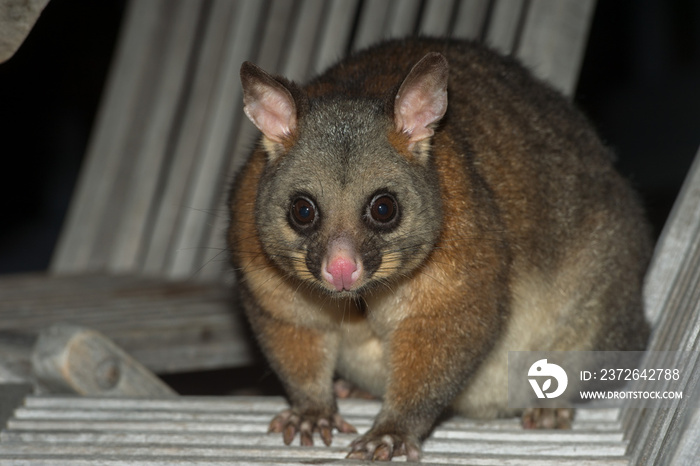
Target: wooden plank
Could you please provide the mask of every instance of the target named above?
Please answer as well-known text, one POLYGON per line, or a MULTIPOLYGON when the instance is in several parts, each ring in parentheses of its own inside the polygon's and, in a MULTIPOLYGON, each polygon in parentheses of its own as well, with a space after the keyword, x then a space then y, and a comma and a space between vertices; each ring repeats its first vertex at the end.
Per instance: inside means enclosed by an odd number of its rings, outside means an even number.
MULTIPOLYGON (((161 373, 208 368, 239 366, 253 361, 252 349, 246 333, 241 314, 233 306, 230 289, 217 283, 174 282, 152 279, 138 281, 131 277, 105 277, 97 275, 70 277, 47 277, 40 274, 15 277, 11 281, 22 291, 0 302, 0 331, 0 343, 4 349, 13 349, 3 344, 15 337, 35 335, 45 327, 54 323, 69 322, 86 326, 102 332, 150 369, 161 373), (37 288, 36 297, 30 293, 37 288)), ((28 351, 6 354, 14 366, 28 359, 28 351)))
POLYGON ((223 49, 230 26, 234 21, 236 3, 224 0, 212 1, 209 9, 203 12, 201 38, 197 39, 197 50, 193 51, 191 68, 188 69, 191 90, 185 93, 177 111, 182 113, 183 119, 174 137, 172 157, 165 182, 164 191, 154 215, 153 227, 144 252, 145 256, 143 267, 144 274, 165 275, 175 254, 179 253, 175 249, 176 231, 186 211, 195 207, 188 204, 188 194, 192 189, 192 173, 200 156, 200 146, 210 119, 209 115, 215 105, 214 92, 222 59, 223 49))
POLYGON ((297 15, 298 14, 299 2, 292 2, 285 0, 273 0, 270 5, 264 23, 264 29, 259 39, 260 46, 254 55, 249 56, 249 60, 253 61, 259 66, 273 73, 277 73, 281 68, 288 45, 287 39, 291 36, 294 22, 301 20, 297 15))
MULTIPOLYGON (((95 128, 88 147, 85 165, 81 171, 71 205, 51 263, 52 271, 62 273, 81 271, 94 264, 97 256, 103 261, 105 252, 95 251, 101 233, 100 222, 104 221, 111 225, 116 220, 104 217, 111 199, 116 176, 125 160, 121 157, 124 145, 130 141, 131 119, 141 104, 134 90, 142 86, 144 79, 144 70, 150 69, 147 65, 152 52, 150 45, 161 31, 158 27, 162 13, 161 7, 167 7, 168 0, 157 2, 130 2, 125 13, 125 18, 106 88, 105 96, 98 112, 95 128)), ((116 212, 109 212, 114 217, 116 212)))
MULTIPOLYGON (((288 456, 290 452, 283 448, 281 437, 266 435, 267 424, 260 426, 259 432, 240 432, 241 425, 227 424, 168 422, 121 422, 115 421, 57 422, 21 421, 11 420, 8 425, 10 429, 21 431, 52 431, 70 433, 89 432, 118 432, 128 441, 136 443, 138 438, 147 437, 149 444, 165 444, 179 448, 177 454, 188 453, 198 457, 197 445, 206 445, 239 449, 249 447, 279 448, 279 457, 288 456), (131 432, 138 434, 129 436, 131 432)), ((555 441, 543 436, 535 442, 506 440, 499 438, 494 441, 480 439, 451 441, 428 438, 423 445, 423 462, 431 463, 435 462, 431 455, 436 453, 446 456, 450 454, 476 456, 517 455, 523 460, 530 456, 557 458, 604 457, 623 457, 626 445, 620 442, 596 442, 589 444, 584 443, 555 441)), ((314 453, 322 455, 329 459, 343 460, 350 444, 357 436, 353 434, 335 434, 332 448, 317 446, 314 453)), ((101 445, 88 445, 105 456, 113 454, 101 445)), ((73 453, 78 449, 73 445, 64 453, 73 453)), ((108 439, 102 437, 101 443, 108 439)))
POLYGON ((169 167, 169 143, 180 117, 178 105, 187 86, 188 66, 200 16, 201 5, 195 2, 175 1, 176 8, 169 20, 168 32, 162 35, 166 45, 162 50, 158 71, 154 70, 151 79, 148 114, 141 124, 142 137, 138 147, 129 147, 130 154, 122 154, 122 157, 134 157, 128 182, 129 186, 120 202, 124 213, 116 228, 114 241, 111 245, 111 256, 109 260, 109 270, 118 273, 140 270, 144 255, 147 238, 158 204, 161 200, 159 189, 161 180, 166 176, 165 170, 169 167))
POLYGON ((100 292, 105 289, 125 286, 129 283, 139 283, 143 286, 148 286, 152 279, 136 277, 132 275, 109 275, 96 273, 90 274, 66 274, 24 273, 20 274, 4 275, 0 281, 0 292, 3 298, 0 302, 0 306, 11 300, 29 300, 41 297, 45 295, 73 295, 77 292, 82 290, 86 293, 100 292))
POLYGON ((183 293, 170 295, 157 289, 153 292, 136 295, 118 296, 105 293, 87 297, 84 301, 71 297, 67 299, 47 299, 43 302, 30 302, 26 304, 15 305, 11 302, 9 307, 3 307, 0 314, 4 318, 0 328, 21 328, 29 326, 34 322, 39 323, 59 319, 66 319, 78 316, 84 315, 86 319, 97 320, 108 320, 114 316, 143 313, 145 319, 149 315, 156 315, 194 307, 203 306, 199 313, 206 314, 208 309, 212 309, 209 313, 227 315, 217 308, 234 308, 228 294, 218 292, 218 286, 212 292, 201 286, 202 294, 197 296, 196 289, 190 294, 183 293))
MULTIPOLYGON (((234 143, 228 163, 223 173, 223 186, 216 202, 210 212, 210 232, 193 274, 196 279, 206 281, 225 280, 231 276, 226 238, 229 217, 227 203, 229 187, 228 185, 249 155, 259 135, 257 128, 243 115, 242 102, 236 102, 236 110, 240 115, 231 133, 234 143)), ((262 36, 259 41, 261 45, 247 58, 272 73, 280 73, 282 68, 288 65, 298 66, 298 62, 286 59, 298 45, 288 40, 289 37, 306 38, 294 26, 304 21, 307 11, 300 11, 308 1, 301 5, 285 0, 276 0, 270 7, 270 16, 266 21, 262 36)), ((308 64, 311 60, 312 50, 305 50, 308 64)), ((301 72, 301 67, 298 71, 288 70, 290 73, 301 72)))
POLYGON ((458 7, 454 26, 452 36, 458 38, 479 40, 484 36, 486 29, 486 22, 489 5, 489 0, 463 0, 458 3, 458 7))
MULTIPOLYGON (((698 379, 700 379, 700 360, 696 351, 693 357, 684 364, 666 364, 665 367, 677 367, 683 375, 681 381, 667 385, 666 390, 683 391, 683 399, 649 408, 643 411, 628 408, 624 413, 628 427, 632 456, 636 464, 650 464, 667 463, 675 450, 685 436, 684 430, 687 426, 696 423, 699 410, 697 402, 698 392, 698 379)), ((666 308, 669 314, 677 313, 688 314, 694 316, 686 328, 685 336, 689 338, 680 347, 685 348, 687 344, 694 342, 696 346, 700 329, 700 302, 696 301, 692 305, 682 308, 666 308)), ((674 326, 683 320, 669 318, 663 323, 674 326)), ((656 349, 654 344, 657 339, 653 337, 651 349, 656 349)), ((664 324, 658 330, 660 334, 666 329, 664 324)), ((687 442, 683 442, 687 448, 687 442)))
POLYGON ((431 36, 444 37, 449 37, 451 34, 451 27, 455 5, 454 0, 429 0, 425 2, 423 11, 421 15, 419 29, 419 34, 431 36))
MULTIPOLYGON (((25 401, 25 407, 33 409, 50 409, 103 410, 168 411, 175 410, 179 412, 193 411, 202 412, 217 412, 228 411, 232 412, 274 415, 288 407, 287 403, 282 397, 248 397, 242 396, 220 397, 180 397, 176 399, 142 399, 81 397, 53 395, 49 396, 30 396, 25 401)), ((572 430, 576 430, 582 423, 588 428, 596 424, 613 424, 617 422, 620 412, 619 408, 588 408, 577 411, 572 430)), ((381 404, 380 400, 338 399, 339 411, 345 416, 356 417, 374 417, 380 412, 381 404)), ((453 417, 441 424, 461 428, 498 429, 519 427, 519 420, 515 418, 501 418, 489 421, 460 417, 453 417)))
POLYGON ((216 282, 204 283, 187 280, 179 281, 171 281, 160 278, 129 275, 84 274, 78 275, 49 275, 37 273, 6 276, 0 282, 0 292, 3 298, 0 302, 0 312, 9 312, 14 305, 30 309, 35 305, 40 306, 44 303, 53 306, 52 300, 80 303, 89 303, 93 300, 104 302, 106 298, 119 298, 142 297, 151 295, 158 299, 169 297, 175 298, 185 296, 206 296, 211 293, 218 295, 229 292, 228 288, 216 282))
MULTIPOLYGON (((341 464, 357 464, 343 459, 355 435, 337 434, 331 448, 318 445, 312 448, 284 447, 278 435, 266 435, 269 419, 287 404, 280 398, 195 398, 181 397, 169 400, 47 397, 27 397, 25 406, 16 411, 6 430, 0 434, 0 459, 78 459, 86 457, 101 461, 113 457, 134 461, 169 461, 186 456, 191 462, 208 462, 223 458, 235 463, 267 464, 274 462, 296 464, 331 461, 341 464)), ((570 431, 525 431, 516 418, 487 421, 455 417, 441 423, 425 443, 422 464, 523 464, 559 465, 588 464, 628 464, 624 452, 625 444, 618 426, 616 431, 582 430, 579 426, 587 417, 583 409, 570 431)), ((380 402, 365 400, 339 400, 339 411, 362 432, 369 428, 380 407, 380 402)), ((600 425, 616 421, 615 409, 604 414, 600 411, 587 418, 600 425)))
POLYGON ((110 300, 107 306, 98 302, 75 304, 60 302, 52 306, 45 306, 40 309, 36 307, 24 308, 10 308, 8 312, 2 312, 3 322, 0 328, 9 329, 17 329, 26 328, 55 320, 64 320, 74 318, 79 318, 97 322, 114 320, 118 322, 119 316, 123 316, 122 323, 128 326, 128 322, 124 323, 123 319, 142 315, 144 320, 163 314, 182 313, 190 313, 194 315, 215 315, 228 316, 227 310, 232 310, 234 306, 227 296, 184 296, 161 299, 156 295, 150 295, 144 299, 134 298, 110 300), (196 310, 187 311, 192 308, 196 310))
POLYGON ((392 0, 384 1, 370 1, 366 2, 361 9, 357 29, 353 39, 352 47, 353 51, 360 50, 378 42, 388 34, 387 27, 392 4, 392 0))
POLYGON ((696 240, 700 235, 700 211, 697 207, 700 203, 700 150, 696 155, 658 241, 647 275, 644 291, 646 316, 655 326, 660 320, 666 307, 676 291, 675 284, 681 279, 683 273, 696 264, 688 263, 689 252, 693 253, 699 247, 696 240))
POLYGON ((68 308, 62 312, 54 314, 49 311, 42 316, 31 316, 6 323, 6 329, 17 330, 36 330, 48 324, 64 321, 80 322, 87 325, 109 329, 114 337, 122 329, 135 333, 141 332, 132 322, 138 320, 140 329, 152 331, 149 327, 153 321, 153 327, 167 329, 168 325, 176 326, 200 323, 197 327, 206 326, 208 320, 221 325, 230 317, 227 311, 229 307, 226 303, 199 301, 194 300, 186 303, 180 303, 160 304, 154 309, 146 304, 135 306, 113 307, 105 309, 98 306, 85 308, 79 311, 68 308))
POLYGON ((421 0, 393 0, 391 7, 391 12, 389 16, 390 20, 387 26, 388 37, 395 38, 415 34, 421 8, 421 0))
MULTIPOLYGON (((693 164, 664 229, 648 272, 645 290, 645 302, 647 314, 655 326, 649 346, 653 350, 686 350, 697 351, 700 332, 700 276, 700 219, 697 208, 700 192, 700 151, 693 164)), ((623 420, 628 432, 631 457, 634 464, 670 464, 675 454, 679 458, 698 457, 697 442, 693 441, 685 429, 697 429, 700 410, 696 401, 700 372, 700 359, 697 352, 678 366, 684 378, 668 389, 683 390, 685 396, 682 400, 643 410, 627 409, 623 411, 623 420)))
MULTIPOLYGON (((682 421, 678 423, 677 432, 678 439, 675 447, 673 453, 668 453, 665 457, 669 460, 669 464, 686 465, 694 464, 700 456, 700 409, 697 400, 685 414, 682 421)), ((700 386, 700 369, 696 366, 694 374, 694 379, 692 383, 696 387, 700 386)))
POLYGON ((288 43, 289 46, 278 72, 292 80, 301 81, 308 79, 313 69, 314 58, 319 42, 320 28, 309 26, 320 24, 324 16, 327 3, 323 0, 306 0, 301 3, 300 9, 297 14, 295 24, 288 43))
POLYGON ((221 199, 220 194, 223 190, 221 175, 225 170, 229 154, 230 130, 242 116, 239 107, 241 96, 240 86, 232 84, 239 82, 239 66, 251 53, 242 44, 252 45, 260 31, 259 26, 264 10, 264 3, 256 0, 242 0, 236 3, 238 9, 235 16, 236 24, 230 31, 222 57, 223 59, 213 97, 214 107, 210 113, 196 166, 193 171, 192 188, 186 202, 190 209, 185 211, 180 224, 176 229, 177 235, 174 248, 177 253, 174 257, 168 275, 173 278, 189 277, 196 270, 201 249, 206 243, 207 234, 211 225, 208 212, 217 209, 216 203, 221 199))
POLYGON ((522 35, 518 39, 516 55, 531 68, 535 75, 549 82, 566 95, 572 95, 575 90, 582 61, 583 53, 588 36, 588 32, 595 6, 595 0, 530 0, 523 27, 522 35))
POLYGON ((351 42, 351 36, 353 24, 353 20, 356 14, 358 5, 358 0, 328 0, 328 15, 320 26, 322 30, 322 34, 320 38, 320 47, 313 64, 312 69, 313 74, 318 74, 345 56, 351 42))
POLYGON ((518 38, 519 27, 527 2, 524 0, 494 0, 489 20, 487 31, 484 39, 485 43, 503 54, 508 55, 512 53, 518 38))
MULTIPOLYGON (((223 465, 298 464, 327 464, 351 465, 364 464, 353 460, 343 460, 346 450, 339 446, 302 448, 240 445, 235 447, 219 446, 214 447, 144 446, 123 447, 110 445, 102 447, 82 447, 77 451, 74 445, 52 445, 43 447, 41 452, 34 452, 29 448, 16 447, 8 449, 4 457, 7 465, 26 464, 91 464, 90 461, 99 461, 99 464, 114 465, 190 464, 223 465)), ((522 465, 523 457, 512 455, 468 455, 426 453, 420 464, 428 466, 440 464, 469 465, 522 465)), ((563 458, 533 457, 527 457, 528 464, 547 466, 568 465, 627 465, 625 458, 605 457, 585 457, 581 456, 571 459, 563 458)))
MULTIPOLYGON (((28 397, 23 408, 18 409, 15 414, 16 419, 105 419, 111 416, 123 420, 134 419, 139 420, 193 420, 225 422, 252 422, 267 423, 271 417, 287 407, 286 401, 279 397, 180 397, 176 399, 110 398, 79 397, 54 395, 28 397)), ((547 434, 555 438, 558 434, 568 438, 572 435, 592 441, 603 440, 619 440, 620 425, 617 421, 619 409, 579 409, 571 431, 553 431, 547 434)), ((466 432, 483 432, 488 436, 503 431, 520 432, 519 420, 515 418, 501 418, 493 420, 482 420, 459 417, 451 417, 439 424, 457 435, 466 432)), ((340 411, 346 419, 369 426, 381 407, 381 403, 375 400, 341 399, 338 403, 340 411)), ((541 435, 540 431, 526 431, 523 435, 541 435)), ((438 436, 444 435, 436 432, 438 436)))

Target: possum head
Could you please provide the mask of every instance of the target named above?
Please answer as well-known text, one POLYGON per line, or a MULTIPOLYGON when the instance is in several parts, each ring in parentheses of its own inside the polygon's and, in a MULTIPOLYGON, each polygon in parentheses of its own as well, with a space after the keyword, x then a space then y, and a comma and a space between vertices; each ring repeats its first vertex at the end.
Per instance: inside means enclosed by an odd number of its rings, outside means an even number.
POLYGON ((262 145, 267 155, 267 164, 259 183, 255 205, 256 227, 265 252, 276 265, 290 275, 339 297, 355 295, 382 283, 386 284, 411 274, 430 254, 440 234, 442 215, 438 179, 429 149, 434 127, 444 115, 447 107, 447 61, 442 55, 432 52, 416 64, 402 82, 397 82, 398 91, 385 100, 365 97, 347 97, 340 91, 312 99, 300 88, 282 78, 273 77, 249 62, 241 67, 245 113, 263 134, 262 145))

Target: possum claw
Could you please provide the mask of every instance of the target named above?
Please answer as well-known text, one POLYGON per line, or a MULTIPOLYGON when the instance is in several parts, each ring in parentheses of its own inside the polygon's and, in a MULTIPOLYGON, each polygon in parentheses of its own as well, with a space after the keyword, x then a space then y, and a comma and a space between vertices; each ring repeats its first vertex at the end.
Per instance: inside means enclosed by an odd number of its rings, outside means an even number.
POLYGON ((321 439, 326 446, 330 446, 332 442, 332 432, 334 428, 340 432, 345 433, 357 433, 356 429, 346 421, 337 413, 328 416, 300 413, 292 409, 283 411, 273 418, 269 425, 268 433, 282 433, 284 443, 289 446, 298 432, 301 446, 313 446, 313 433, 317 431, 321 439))
POLYGON ((395 456, 406 456, 407 461, 419 461, 421 456, 421 450, 417 441, 410 440, 405 436, 398 434, 386 434, 372 433, 371 431, 366 434, 353 441, 350 447, 351 451, 347 456, 348 459, 356 459, 370 461, 389 461, 395 456))

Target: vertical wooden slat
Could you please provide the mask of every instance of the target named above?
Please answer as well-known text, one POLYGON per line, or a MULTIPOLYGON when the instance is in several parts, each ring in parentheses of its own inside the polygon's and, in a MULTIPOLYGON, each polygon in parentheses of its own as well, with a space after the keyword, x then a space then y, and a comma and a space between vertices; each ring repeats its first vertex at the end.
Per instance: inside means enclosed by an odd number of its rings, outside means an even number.
POLYGON ((298 2, 286 0, 273 0, 270 4, 265 14, 264 29, 257 40, 261 44, 255 56, 250 56, 249 59, 254 61, 257 65, 272 73, 279 73, 284 59, 285 55, 289 53, 287 40, 292 34, 293 25, 301 20, 298 14, 299 7, 298 2))
POLYGON ((167 35, 167 45, 164 49, 161 63, 157 70, 152 70, 159 77, 150 79, 158 84, 149 90, 152 94, 149 100, 149 113, 143 124, 143 138, 139 146, 122 155, 122 157, 133 157, 132 171, 122 204, 125 214, 117 226, 115 239, 111 251, 109 270, 120 272, 138 271, 148 243, 146 236, 156 211, 153 211, 160 201, 158 189, 160 177, 165 176, 164 170, 168 165, 167 156, 168 142, 176 120, 179 116, 176 111, 187 77, 189 60, 197 28, 200 9, 200 3, 180 0, 172 3, 177 5, 177 9, 169 20, 170 29, 167 35))
POLYGON ((574 92, 578 78, 584 48, 587 41, 589 27, 595 6, 595 0, 529 0, 530 5, 526 15, 522 36, 518 40, 516 55, 530 67, 536 75, 548 81, 567 96, 574 92))
POLYGON ((361 11, 358 23, 358 29, 354 37, 353 42, 352 49, 356 51, 364 48, 377 42, 388 34, 387 26, 392 4, 392 0, 374 1, 365 2, 361 11))
POLYGON ((211 4, 207 17, 202 20, 204 29, 201 40, 201 45, 195 53, 194 67, 190 94, 179 110, 185 114, 174 143, 172 159, 162 197, 155 218, 142 270, 148 275, 163 275, 167 270, 173 257, 179 252, 175 250, 175 240, 178 223, 188 210, 196 208, 188 204, 187 195, 191 188, 192 172, 200 157, 200 146, 210 120, 209 113, 215 104, 213 92, 218 79, 217 74, 220 68, 225 40, 234 17, 236 3, 226 0, 215 0, 211 4))
POLYGON ((688 247, 700 233, 700 185, 700 150, 696 155, 693 163, 679 193, 677 202, 675 203, 660 237, 646 278, 645 289, 645 309, 647 317, 652 324, 658 323, 665 305, 674 289, 674 282, 679 279, 678 275, 682 264, 688 258, 688 247), (689 199, 689 202, 680 202, 681 199, 689 199))
POLYGON ((454 27, 452 36, 456 38, 475 39, 480 39, 485 30, 485 22, 490 0, 461 0, 458 5, 454 27))
POLYGON ((290 79, 298 81, 307 79, 311 71, 315 53, 319 40, 319 30, 318 26, 323 20, 327 6, 325 0, 305 0, 302 4, 298 13, 300 20, 296 22, 289 43, 288 51, 281 64, 279 72, 290 79))
POLYGON ((320 48, 313 65, 313 74, 317 74, 323 71, 328 67, 336 62, 345 55, 350 42, 352 29, 354 22, 354 18, 357 12, 358 0, 329 0, 329 13, 324 23, 319 25, 322 29, 322 35, 319 40, 320 42, 320 48))
POLYGON ((264 3, 257 0, 242 0, 237 3, 236 23, 229 35, 224 53, 222 66, 213 96, 214 103, 200 150, 198 162, 193 171, 192 187, 186 202, 192 208, 185 211, 180 224, 177 228, 178 235, 175 242, 175 255, 168 275, 172 277, 188 277, 192 275, 211 227, 211 217, 207 212, 215 207, 223 181, 221 176, 225 171, 232 128, 241 117, 240 109, 238 103, 241 98, 239 79, 240 63, 250 56, 250 50, 241 44, 254 44, 258 34, 264 3))
POLYGON ((64 227, 52 259, 51 270, 57 273, 83 271, 91 264, 98 266, 103 264, 94 264, 96 244, 100 241, 100 225, 116 216, 116 212, 106 213, 120 167, 127 162, 121 157, 125 143, 130 139, 131 117, 141 105, 134 90, 142 87, 152 50, 152 43, 160 31, 158 26, 163 8, 167 6, 169 0, 163 0, 156 4, 149 2, 130 2, 125 14, 124 23, 113 62, 104 98, 101 104, 94 132, 88 147, 85 165, 81 172, 64 227))
MULTIPOLYGON (((202 255, 192 276, 201 280, 225 280, 230 276, 226 239, 226 232, 228 225, 228 210, 227 201, 229 186, 237 171, 249 155, 259 134, 257 128, 243 115, 241 102, 236 102, 236 109, 241 115, 233 131, 234 143, 228 156, 228 161, 218 199, 212 208, 211 227, 202 255)), ((293 52, 295 41, 286 40, 295 34, 297 24, 302 22, 303 14, 298 5, 287 0, 275 0, 270 5, 264 29, 259 40, 260 48, 247 58, 269 72, 286 75, 284 69, 288 66, 292 67, 297 64, 287 59, 293 52)), ((310 60, 313 50, 306 50, 310 60)))
MULTIPOLYGON (((685 422, 679 426, 679 439, 674 452, 667 454, 668 464, 679 465, 691 465, 695 463, 700 456, 700 398, 698 398, 691 405, 688 412, 685 416, 685 422)), ((700 370, 696 367, 696 375, 695 386, 700 385, 700 370)))
MULTIPOLYGON (((197 254, 189 272, 191 278, 202 280, 221 280, 228 268, 228 256, 226 252, 225 235, 228 219, 226 202, 228 186, 235 172, 248 154, 257 130, 248 121, 242 114, 242 106, 240 99, 232 103, 234 111, 239 113, 230 131, 235 140, 234 149, 224 156, 224 168, 220 177, 220 189, 216 190, 212 198, 213 204, 206 209, 200 207, 199 211, 206 216, 211 231, 204 232, 204 238, 198 239, 188 248, 197 254)), ((270 72, 277 72, 287 50, 284 44, 296 17, 295 3, 287 0, 275 0, 269 3, 260 40, 249 42, 255 45, 246 49, 248 56, 243 58, 253 61, 270 72)), ((233 19, 222 16, 222 8, 230 9, 235 3, 224 0, 217 3, 218 10, 213 10, 210 19, 212 26, 225 33, 233 19)), ((218 33, 205 41, 205 47, 212 48, 226 40, 218 33)), ((208 76, 204 76, 202 85, 210 91, 213 87, 208 76)), ((172 244, 167 257, 171 258, 184 251, 176 251, 172 244)), ((220 53, 212 54, 212 60, 218 63, 222 61, 220 53)), ((153 242, 157 243, 161 235, 154 233, 153 242)), ((194 207, 181 206, 185 209, 180 215, 185 215, 186 211, 194 207)), ((235 80, 230 86, 239 86, 239 79, 235 80)), ((213 108, 217 103, 212 99, 208 104, 213 108)))
POLYGON ((673 453, 680 445, 679 456, 698 455, 697 449, 691 452, 698 444, 690 440, 684 429, 697 429, 699 409, 697 402, 697 385, 700 378, 700 362, 697 352, 700 347, 700 218, 697 207, 700 200, 700 152, 698 152, 660 238, 647 277, 645 292, 645 302, 647 314, 654 327, 649 346, 650 350, 677 350, 694 351, 693 357, 679 363, 675 358, 662 361, 648 361, 661 367, 676 367, 681 371, 682 379, 676 383, 667 385, 669 390, 684 390, 683 399, 643 410, 627 409, 623 411, 623 419, 627 428, 632 464, 677 464, 670 461, 673 453), (696 391, 694 395, 690 390, 694 387, 696 391))
POLYGON ((506 55, 511 54, 517 38, 518 28, 523 11, 526 5, 526 0, 494 0, 490 20, 485 38, 485 42, 500 52, 506 55))
POLYGON ((422 14, 419 27, 419 33, 423 35, 442 37, 448 37, 450 34, 450 28, 453 18, 454 4, 454 0, 426 0, 422 14))
POLYGON ((401 37, 410 35, 415 33, 415 28, 421 8, 421 0, 393 0, 391 7, 391 13, 389 16, 389 22, 387 26, 387 37, 401 37))

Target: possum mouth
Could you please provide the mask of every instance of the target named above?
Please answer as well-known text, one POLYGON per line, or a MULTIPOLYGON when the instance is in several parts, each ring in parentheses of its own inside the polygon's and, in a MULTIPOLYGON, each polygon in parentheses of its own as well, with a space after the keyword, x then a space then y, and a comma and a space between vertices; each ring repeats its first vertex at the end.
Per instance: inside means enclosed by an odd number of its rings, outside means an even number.
POLYGON ((348 299, 357 300, 361 300, 364 293, 368 287, 366 283, 363 283, 358 286, 351 289, 350 290, 346 289, 338 290, 334 288, 328 283, 324 281, 318 281, 317 284, 327 296, 329 296, 335 299, 343 300, 348 299))
POLYGON ((393 287, 389 280, 381 279, 373 279, 372 276, 366 276, 360 279, 361 283, 357 284, 352 290, 343 290, 339 291, 333 288, 326 282, 322 280, 315 281, 316 288, 320 289, 323 294, 335 300, 342 301, 349 300, 364 304, 365 298, 376 292, 380 292, 385 289, 388 293, 393 293, 393 287))

